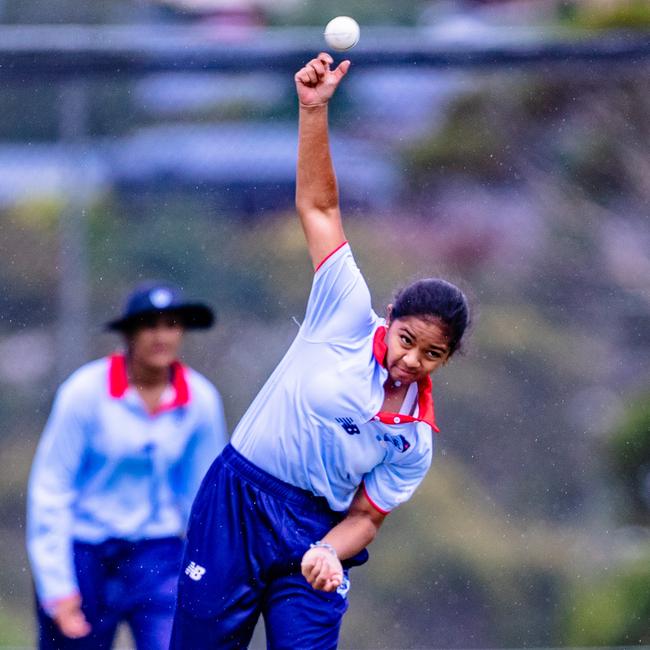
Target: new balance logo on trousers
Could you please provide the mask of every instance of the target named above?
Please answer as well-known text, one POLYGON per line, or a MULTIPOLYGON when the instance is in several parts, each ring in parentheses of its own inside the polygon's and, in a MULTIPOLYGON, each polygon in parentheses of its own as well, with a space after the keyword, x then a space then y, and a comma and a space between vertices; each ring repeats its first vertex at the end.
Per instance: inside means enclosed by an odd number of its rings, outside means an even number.
POLYGON ((206 569, 192 561, 188 565, 185 570, 185 574, 189 576, 192 580, 197 581, 201 580, 201 579, 206 572, 206 569))

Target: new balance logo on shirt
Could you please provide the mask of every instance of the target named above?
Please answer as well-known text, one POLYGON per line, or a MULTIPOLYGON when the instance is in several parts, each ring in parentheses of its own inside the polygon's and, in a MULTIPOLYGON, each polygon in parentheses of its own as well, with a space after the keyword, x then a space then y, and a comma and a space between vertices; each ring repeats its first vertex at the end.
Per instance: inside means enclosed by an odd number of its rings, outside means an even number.
POLYGON ((206 572, 206 569, 192 561, 189 564, 185 570, 185 574, 189 576, 192 580, 197 581, 201 580, 201 579, 206 572))
POLYGON ((360 434, 360 430, 358 426, 354 422, 352 418, 346 417, 338 417, 334 419, 342 426, 342 427, 347 434, 351 435, 360 434))

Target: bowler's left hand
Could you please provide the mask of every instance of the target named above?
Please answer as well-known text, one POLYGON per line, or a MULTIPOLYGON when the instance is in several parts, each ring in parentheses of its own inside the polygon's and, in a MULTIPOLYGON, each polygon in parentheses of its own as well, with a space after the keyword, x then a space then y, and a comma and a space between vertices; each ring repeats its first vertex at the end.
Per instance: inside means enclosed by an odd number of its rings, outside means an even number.
POLYGON ((335 591, 343 582, 343 569, 340 561, 330 550, 320 547, 311 547, 304 555, 301 562, 301 568, 302 574, 313 588, 327 592, 335 591))

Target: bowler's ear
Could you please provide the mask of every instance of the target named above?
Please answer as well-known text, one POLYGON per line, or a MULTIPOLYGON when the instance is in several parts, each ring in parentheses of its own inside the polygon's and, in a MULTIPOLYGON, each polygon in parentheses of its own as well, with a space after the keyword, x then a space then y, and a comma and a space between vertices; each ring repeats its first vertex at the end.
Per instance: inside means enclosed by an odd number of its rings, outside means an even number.
POLYGON ((392 322, 393 306, 391 302, 387 307, 386 314, 386 324, 389 328, 392 322))

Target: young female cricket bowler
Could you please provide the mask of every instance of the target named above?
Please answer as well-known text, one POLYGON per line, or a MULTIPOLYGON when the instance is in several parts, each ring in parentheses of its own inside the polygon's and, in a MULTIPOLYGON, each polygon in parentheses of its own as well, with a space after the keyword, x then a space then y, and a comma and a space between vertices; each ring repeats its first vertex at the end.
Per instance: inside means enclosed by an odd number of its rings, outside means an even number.
POLYGON ((295 75, 300 111, 296 204, 315 272, 305 316, 297 337, 236 428, 231 442, 209 470, 193 506, 180 580, 171 647, 184 650, 246 648, 260 613, 264 618, 269 649, 335 649, 341 621, 346 608, 350 568, 367 560, 366 546, 373 540, 387 513, 410 497, 429 469, 432 453, 432 431, 436 431, 429 375, 443 366, 458 348, 470 316, 463 292, 445 281, 425 278, 398 293, 385 322, 373 312, 368 288, 353 258, 342 228, 336 181, 329 150, 327 104, 351 64, 346 60, 333 70, 331 56, 322 52, 295 75))
POLYGON ((204 377, 179 363, 177 357, 185 329, 210 327, 214 314, 205 304, 185 302, 176 288, 165 284, 146 284, 133 291, 122 316, 107 325, 124 336, 127 352, 87 363, 61 385, 33 463, 28 492, 28 550, 36 588, 40 650, 109 650, 119 622, 128 622, 139 650, 166 650, 169 645, 184 532, 192 500, 209 465, 227 442, 221 399, 215 388, 204 377))

